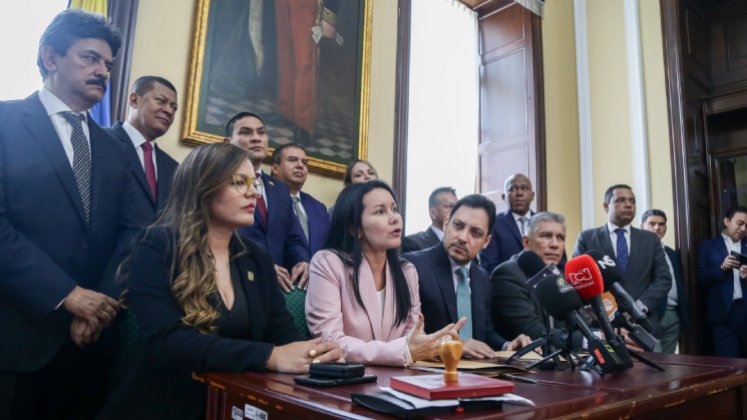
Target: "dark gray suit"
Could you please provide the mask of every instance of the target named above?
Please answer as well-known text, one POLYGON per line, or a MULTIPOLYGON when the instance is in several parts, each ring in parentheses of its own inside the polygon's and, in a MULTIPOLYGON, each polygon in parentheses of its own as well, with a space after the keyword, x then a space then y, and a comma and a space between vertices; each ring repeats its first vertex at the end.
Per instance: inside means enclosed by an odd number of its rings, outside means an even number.
POLYGON ((495 330, 500 334, 507 337, 514 337, 522 333, 527 335, 533 339, 541 338, 547 328, 547 315, 537 299, 533 297, 526 285, 527 278, 517 263, 518 258, 523 252, 515 255, 509 260, 501 264, 492 272, 491 279, 492 286, 491 309, 491 316, 495 330))
POLYGON ((441 242, 441 241, 430 226, 426 230, 404 237, 402 241, 402 253, 407 253, 422 250, 433 246, 441 242))
MULTIPOLYGON (((458 321, 457 314, 457 300, 449 256, 440 241, 436 246, 416 252, 404 255, 404 258, 412 262, 415 266, 418 273, 421 310, 425 319, 424 332, 432 333, 451 323, 458 321)), ((472 263, 469 270, 472 307, 472 316, 473 338, 486 343, 493 349, 501 350, 506 340, 495 332, 490 316, 490 303, 491 289, 488 273, 476 264, 472 263)))
MULTIPOLYGON (((649 317, 654 325, 658 324, 660 315, 656 310, 665 304, 667 295, 671 287, 672 281, 665 255, 659 239, 654 233, 631 227, 630 249, 627 267, 622 279, 622 285, 634 299, 640 299, 649 309, 649 317)), ((600 250, 611 257, 616 256, 606 223, 604 226, 583 231, 580 234, 573 252, 574 257, 591 250, 600 250)))

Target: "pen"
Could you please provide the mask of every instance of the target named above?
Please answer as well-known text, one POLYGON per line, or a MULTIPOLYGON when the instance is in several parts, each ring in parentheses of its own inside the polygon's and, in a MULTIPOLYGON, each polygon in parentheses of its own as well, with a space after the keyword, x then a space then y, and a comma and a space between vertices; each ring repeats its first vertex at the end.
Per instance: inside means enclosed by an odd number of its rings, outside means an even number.
POLYGON ((502 377, 520 382, 528 383, 533 384, 538 384, 538 382, 537 381, 532 379, 514 375, 510 374, 503 374, 502 377))

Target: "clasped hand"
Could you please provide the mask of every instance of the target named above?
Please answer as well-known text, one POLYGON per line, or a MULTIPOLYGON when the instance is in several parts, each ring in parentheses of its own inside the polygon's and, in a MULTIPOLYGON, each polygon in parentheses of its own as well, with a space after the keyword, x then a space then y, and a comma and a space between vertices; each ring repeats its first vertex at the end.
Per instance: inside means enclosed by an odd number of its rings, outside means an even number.
POLYGON ((267 363, 268 370, 284 373, 308 373, 310 365, 314 363, 345 362, 343 353, 336 342, 324 342, 321 337, 312 340, 296 342, 274 348, 267 363))
POLYGON ((101 293, 76 286, 63 301, 63 308, 75 316, 71 324, 71 337, 75 344, 81 347, 97 340, 102 330, 108 326, 116 316, 119 306, 117 301, 101 293))

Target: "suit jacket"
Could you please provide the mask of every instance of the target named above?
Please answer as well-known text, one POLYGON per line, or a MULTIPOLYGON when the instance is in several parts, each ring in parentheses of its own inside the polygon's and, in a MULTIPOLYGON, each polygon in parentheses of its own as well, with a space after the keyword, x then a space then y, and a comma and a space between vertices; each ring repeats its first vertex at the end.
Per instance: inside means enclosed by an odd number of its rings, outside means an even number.
POLYGON ((433 230, 430 227, 425 230, 405 237, 402 241, 402 254, 422 250, 433 246, 440 243, 441 241, 433 230))
MULTIPOLYGON (((666 297, 671 287, 672 280, 660 241, 654 233, 631 227, 630 250, 626 272, 622 277, 622 284, 626 291, 635 299, 640 299, 649 309, 649 317, 656 326, 660 317, 656 310, 666 303, 666 297)), ((611 257, 616 255, 612 245, 607 225, 596 228, 581 231, 573 253, 574 257, 593 249, 601 251, 611 257)))
POLYGON ((272 260, 265 250, 250 241, 233 239, 230 246, 232 259, 238 266, 250 319, 250 339, 225 338, 219 334, 202 333, 182 322, 183 308, 175 299, 171 290, 172 282, 179 273, 171 271, 177 237, 171 228, 157 227, 145 232, 133 250, 130 271, 128 302, 139 323, 142 335, 133 364, 120 385, 116 388, 99 416, 102 419, 124 419, 197 418, 204 411, 206 386, 191 379, 191 372, 218 371, 238 372, 249 371, 263 371, 275 345, 282 345, 302 339, 292 322, 278 285, 272 260))
POLYGON ((128 160, 122 159, 123 151, 120 144, 103 131, 89 116, 88 123, 92 164, 90 222, 86 225, 83 205, 71 166, 55 129, 38 95, 34 93, 24 100, 0 102, 0 325, 0 372, 32 372, 45 365, 57 352, 63 342, 70 334, 70 316, 65 309, 58 306, 75 286, 99 290, 106 267, 115 263, 115 249, 124 250, 135 231, 136 220, 132 219, 135 190, 131 178, 128 160))
POLYGON ((255 211, 255 223, 251 226, 245 227, 239 230, 242 235, 265 247, 269 252, 275 264, 290 269, 301 261, 309 261, 309 253, 307 249, 303 231, 293 209, 293 206, 287 186, 267 174, 261 173, 267 199, 267 205, 268 209, 266 226, 260 211, 255 211))
POLYGON ((513 255, 517 254, 523 250, 522 236, 511 211, 508 209, 503 212, 497 214, 494 226, 491 232, 492 238, 489 244, 480 254, 480 265, 490 273, 500 264, 510 259, 513 255))
POLYGON ((154 148, 157 171, 157 196, 155 201, 153 200, 143 167, 133 143, 124 129, 120 121, 111 128, 105 130, 120 141, 126 150, 126 155, 130 163, 131 173, 136 181, 138 194, 135 206, 138 211, 138 219, 143 227, 150 225, 156 218, 158 212, 163 208, 167 201, 173 177, 178 165, 178 163, 154 143, 154 148))
POLYGON ((325 205, 307 193, 300 192, 301 202, 308 217, 309 238, 306 244, 309 255, 312 256, 318 251, 324 248, 330 227, 330 218, 325 205))
MULTIPOLYGON (((458 321, 457 300, 449 257, 442 243, 435 246, 403 256, 414 264, 418 272, 421 309, 425 319, 425 333, 432 333, 439 330, 447 325, 458 321)), ((474 262, 469 269, 472 322, 472 335, 474 339, 484 342, 494 349, 501 350, 506 340, 494 331, 490 310, 491 287, 488 273, 474 262)))
MULTIPOLYGON (((679 318, 681 331, 687 329, 689 310, 689 301, 686 290, 684 287, 681 263, 678 252, 667 246, 663 247, 673 267, 674 275, 673 281, 675 282, 677 289, 677 313, 679 318)), ((662 315, 666 309, 666 301, 663 308, 660 312, 662 315)))
POLYGON ((393 292, 394 286, 389 265, 386 266, 386 293, 383 314, 379 307, 379 302, 373 279, 373 274, 367 260, 363 257, 359 271, 359 291, 364 304, 362 308, 355 299, 352 278, 353 268, 345 265, 338 255, 329 250, 322 250, 315 254, 311 261, 306 303, 306 317, 311 335, 315 337, 322 336, 324 340, 337 342, 343 351, 347 362, 380 365, 403 366, 405 359, 406 335, 416 325, 420 311, 420 302, 418 288, 418 275, 413 265, 405 262, 403 269, 409 287, 412 305, 406 322, 395 324, 396 308, 393 292))
MULTIPOLYGON (((707 305, 709 322, 715 324, 728 322, 728 317, 732 309, 734 288, 732 270, 723 271, 720 267, 727 255, 727 251, 723 237, 720 235, 712 239, 706 240, 700 243, 698 255, 698 282, 707 289, 707 305)), ((743 296, 747 296, 747 282, 742 278, 741 283, 743 296)), ((741 253, 747 253, 747 238, 741 241, 741 253)), ((742 304, 747 310, 747 299, 742 299, 742 304)))
POLYGON ((499 265, 491 274, 492 291, 491 312, 494 328, 498 333, 508 337, 514 337, 522 333, 527 335, 533 339, 541 338, 548 328, 547 321, 547 314, 539 302, 526 286, 527 277, 520 268, 517 261, 521 253, 514 256, 509 260, 499 265))

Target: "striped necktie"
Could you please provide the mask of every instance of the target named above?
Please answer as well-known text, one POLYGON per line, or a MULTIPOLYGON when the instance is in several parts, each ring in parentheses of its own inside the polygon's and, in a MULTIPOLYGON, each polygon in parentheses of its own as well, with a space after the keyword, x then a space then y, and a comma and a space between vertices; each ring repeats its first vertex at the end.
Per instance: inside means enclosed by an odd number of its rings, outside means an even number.
POLYGON ((82 114, 69 111, 59 113, 72 127, 71 141, 73 149, 73 163, 72 167, 75 179, 81 198, 85 214, 86 224, 90 224, 91 172, 92 165, 89 145, 82 126, 85 118, 82 114))

